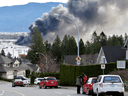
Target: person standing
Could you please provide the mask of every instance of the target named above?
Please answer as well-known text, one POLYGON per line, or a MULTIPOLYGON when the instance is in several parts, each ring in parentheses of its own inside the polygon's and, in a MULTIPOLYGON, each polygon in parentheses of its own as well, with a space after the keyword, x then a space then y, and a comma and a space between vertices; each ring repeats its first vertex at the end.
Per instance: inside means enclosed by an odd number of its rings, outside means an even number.
POLYGON ((82 86, 82 76, 78 76, 76 80, 77 92, 77 94, 80 94, 80 89, 82 86))
POLYGON ((87 80, 87 76, 83 73, 82 74, 82 84, 84 85, 87 80))

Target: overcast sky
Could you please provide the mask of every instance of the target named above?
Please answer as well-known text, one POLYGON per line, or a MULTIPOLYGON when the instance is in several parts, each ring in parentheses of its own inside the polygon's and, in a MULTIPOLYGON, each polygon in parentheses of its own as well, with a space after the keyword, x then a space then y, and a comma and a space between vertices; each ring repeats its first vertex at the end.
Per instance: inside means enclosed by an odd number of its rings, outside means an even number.
POLYGON ((0 3, 0 7, 7 6, 19 5, 26 4, 30 2, 44 3, 49 2, 58 2, 65 3, 69 0, 1 0, 0 3))

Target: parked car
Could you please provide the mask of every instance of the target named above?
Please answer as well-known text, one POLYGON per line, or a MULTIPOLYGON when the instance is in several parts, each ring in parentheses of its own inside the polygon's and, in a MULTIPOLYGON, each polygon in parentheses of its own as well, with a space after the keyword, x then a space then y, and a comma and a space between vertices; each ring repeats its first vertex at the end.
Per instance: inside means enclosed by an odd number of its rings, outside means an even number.
POLYGON ((97 94, 97 96, 102 96, 104 94, 112 95, 117 96, 124 96, 124 84, 120 76, 118 75, 99 75, 97 78, 97 82, 93 84, 93 95, 97 94))
POLYGON ((43 78, 37 78, 34 80, 34 84, 40 84, 41 81, 45 79, 43 78))
POLYGON ((24 84, 25 85, 29 85, 30 83, 30 79, 22 76, 18 76, 17 78, 22 79, 22 80, 24 84))
POLYGON ((22 79, 16 78, 12 80, 12 87, 19 86, 24 86, 22 79))
POLYGON ((92 88, 94 83, 96 83, 97 77, 90 77, 86 83, 82 86, 83 88, 82 92, 83 91, 82 93, 85 94, 89 95, 92 94, 92 88))
POLYGON ((52 87, 58 88, 58 83, 56 78, 54 77, 44 77, 44 80, 41 81, 39 85, 40 90, 43 86, 46 90, 47 87, 53 88, 52 87))

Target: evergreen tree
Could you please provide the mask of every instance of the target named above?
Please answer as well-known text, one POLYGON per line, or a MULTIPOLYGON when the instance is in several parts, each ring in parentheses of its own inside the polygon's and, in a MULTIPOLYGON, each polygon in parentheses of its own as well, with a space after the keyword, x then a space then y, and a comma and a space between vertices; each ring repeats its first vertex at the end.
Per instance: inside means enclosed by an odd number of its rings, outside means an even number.
POLYGON ((68 55, 77 55, 77 44, 75 38, 73 36, 69 37, 69 38, 67 46, 67 49, 68 55))
POLYGON ((101 46, 106 46, 107 37, 104 33, 103 30, 100 35, 100 40, 101 46))
POLYGON ((79 45, 79 49, 80 55, 86 54, 85 53, 85 48, 84 43, 82 39, 80 39, 79 45))
POLYGON ((47 53, 45 51, 45 49, 42 38, 41 33, 37 30, 39 29, 35 28, 32 34, 31 46, 29 47, 31 48, 28 52, 27 58, 32 62, 30 63, 36 64, 39 59, 39 55, 36 54, 36 52, 38 52, 43 54, 47 53))
POLYGON ((47 39, 44 44, 45 46, 46 51, 47 53, 51 51, 51 43, 47 42, 49 41, 47 39))
POLYGON ((94 33, 92 35, 92 42, 96 42, 97 40, 97 34, 95 30, 94 33))
POLYGON ((118 44, 117 40, 117 36, 113 35, 112 38, 112 45, 110 46, 117 46, 118 44))
POLYGON ((91 44, 88 40, 85 45, 85 53, 87 54, 91 54, 92 50, 91 49, 91 44))
POLYGON ((100 50, 101 46, 102 45, 98 42, 95 42, 91 44, 91 54, 98 54, 100 50))
POLYGON ((57 35, 53 43, 51 51, 53 56, 57 58, 57 62, 59 62, 61 59, 61 41, 59 35, 57 35))
POLYGON ((112 41, 112 37, 110 35, 107 41, 107 46, 112 46, 113 45, 112 41))
POLYGON ((1 55, 5 56, 5 53, 3 49, 1 51, 1 55))
POLYGON ((68 55, 68 48, 67 47, 69 38, 68 37, 70 36, 65 35, 62 41, 61 46, 62 58, 63 60, 64 56, 64 55, 68 55))
POLYGON ((124 40, 122 35, 121 34, 118 38, 119 44, 119 46, 123 46, 124 44, 124 40))

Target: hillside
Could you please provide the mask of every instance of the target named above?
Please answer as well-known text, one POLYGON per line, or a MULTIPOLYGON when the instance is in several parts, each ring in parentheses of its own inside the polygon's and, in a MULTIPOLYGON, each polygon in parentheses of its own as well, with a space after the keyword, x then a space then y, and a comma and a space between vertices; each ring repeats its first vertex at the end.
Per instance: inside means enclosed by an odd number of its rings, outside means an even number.
POLYGON ((0 22, 1 20, 0 24, 1 28, 0 26, 0 32, 29 32, 29 29, 28 28, 30 25, 31 24, 38 18, 41 18, 42 14, 46 12, 49 12, 53 6, 54 7, 55 7, 59 5, 60 4, 62 4, 64 7, 65 5, 64 3, 60 3, 50 2, 48 3, 29 3, 25 5, 19 5, 8 7, 9 6, 4 7, 0 7, 0 22))

